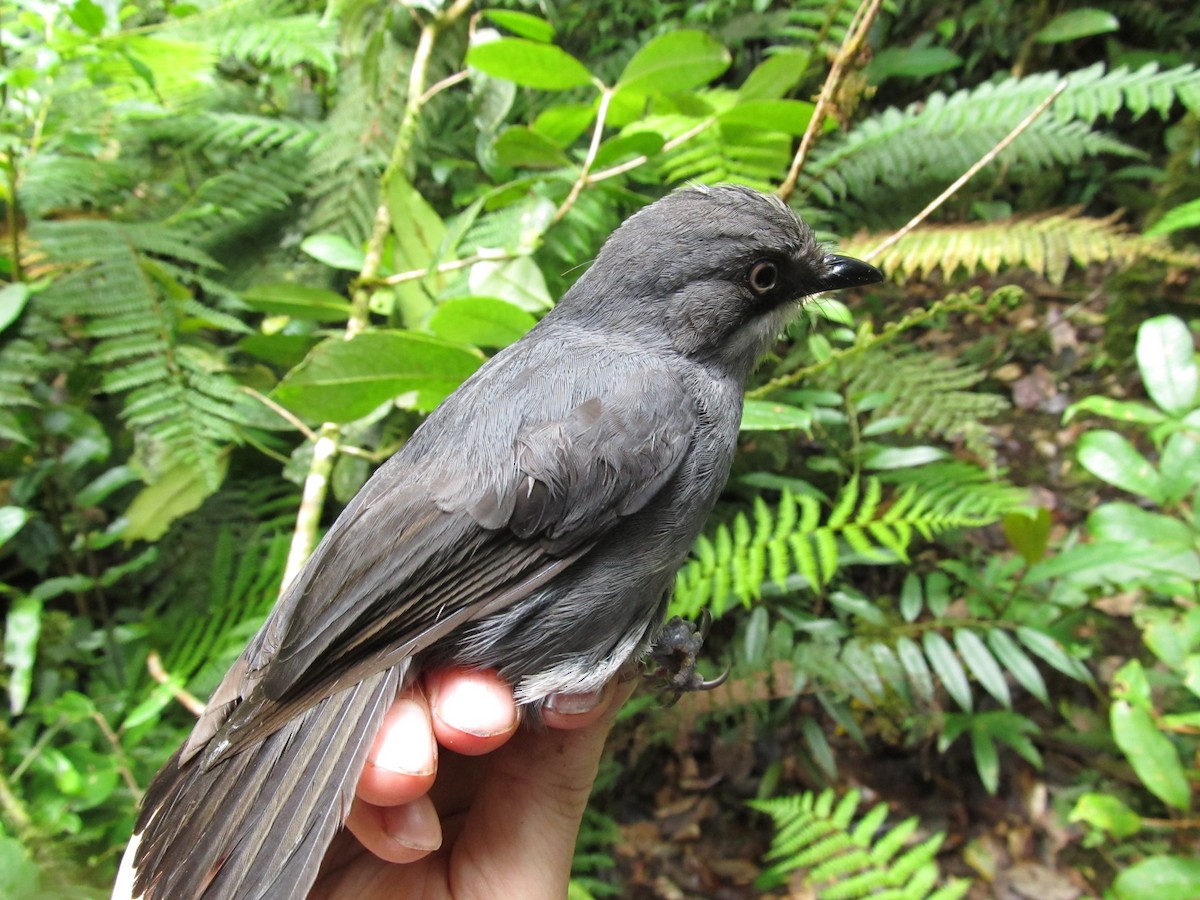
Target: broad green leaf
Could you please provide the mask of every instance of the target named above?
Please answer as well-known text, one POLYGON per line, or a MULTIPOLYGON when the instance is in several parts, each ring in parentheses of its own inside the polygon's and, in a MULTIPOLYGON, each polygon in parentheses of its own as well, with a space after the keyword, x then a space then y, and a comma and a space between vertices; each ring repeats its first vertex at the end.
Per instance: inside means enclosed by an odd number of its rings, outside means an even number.
POLYGON ((1141 817, 1113 795, 1088 792, 1079 797, 1068 818, 1069 822, 1084 822, 1095 828, 1106 831, 1118 839, 1129 837, 1138 832, 1142 825, 1141 817))
POLYGON ((794 100, 755 100, 741 103, 720 114, 719 119, 722 124, 748 125, 764 131, 775 131, 796 136, 802 136, 809 123, 816 105, 804 101, 794 100))
POLYGON ((2 332, 17 319, 23 310, 30 296, 30 290, 28 285, 21 282, 14 282, 0 289, 0 332, 2 332))
POLYGON ((940 448, 925 445, 910 447, 902 447, 886 446, 874 448, 867 454, 863 464, 865 468, 875 470, 890 470, 920 466, 947 458, 948 453, 940 448))
POLYGON ((1142 708, 1148 711, 1153 708, 1152 704, 1151 687, 1144 668, 1138 659, 1130 659, 1113 674, 1112 681, 1112 693, 1115 698, 1127 701, 1133 706, 1142 708))
POLYGON ((592 75, 581 62, 557 46, 519 38, 502 38, 498 40, 473 45, 467 52, 466 64, 493 77, 510 81, 523 86, 544 90, 564 90, 593 83, 592 75))
POLYGON ((914 622, 923 610, 924 600, 920 578, 915 572, 908 572, 903 582, 900 594, 900 612, 906 622, 914 622))
POLYGON ((997 659, 1022 687, 1046 705, 1050 705, 1048 693, 1045 683, 1036 665, 1006 631, 999 628, 992 628, 987 635, 988 644, 997 659))
POLYGON ((471 267, 468 277, 469 288, 473 295, 499 298, 529 312, 544 312, 553 305, 543 275, 533 260, 525 255, 515 259, 501 262, 485 260, 471 267))
POLYGON ((1143 544, 1148 542, 1160 544, 1173 544, 1187 550, 1193 546, 1192 530, 1180 520, 1162 514, 1149 511, 1128 502, 1114 501, 1101 504, 1088 516, 1088 529, 1096 538, 1116 543, 1143 544))
POLYGON ((1180 810, 1188 810, 1191 799, 1191 792, 1187 777, 1177 752, 1170 739, 1158 731, 1150 712, 1118 699, 1112 705, 1110 719, 1114 739, 1146 788, 1165 803, 1180 810))
POLYGON ((961 66, 963 61, 961 57, 950 49, 942 47, 932 47, 910 48, 890 47, 882 50, 874 56, 867 70, 868 77, 873 84, 879 84, 892 77, 923 78, 953 70, 961 66))
POLYGON ((415 392, 414 408, 428 412, 481 365, 482 358, 470 349, 408 331, 380 331, 363 332, 350 340, 331 338, 318 345, 299 366, 289 372, 273 392, 273 396, 296 414, 313 421, 347 423, 363 417, 379 406, 409 392, 415 392))
POLYGON ((594 163, 594 169, 602 169, 641 156, 652 157, 660 151, 664 142, 662 134, 651 130, 639 130, 616 136, 603 142, 598 150, 594 163))
POLYGON ((490 9, 485 11, 483 15, 497 25, 519 36, 543 43, 551 41, 555 34, 555 27, 546 20, 528 13, 512 10, 504 10, 490 9))
POLYGON ((40 630, 43 601, 39 598, 28 596, 20 596, 12 600, 5 622, 4 643, 4 661, 10 671, 8 689, 10 709, 15 716, 22 713, 29 698, 40 630))
POLYGON ((1193 856, 1177 856, 1161 855, 1145 859, 1126 868, 1118 874, 1112 886, 1113 900, 1195 900, 1200 894, 1200 858, 1193 856))
POLYGON ((555 143, 546 137, 524 126, 513 126, 506 129, 496 141, 493 148, 498 162, 502 165, 514 168, 560 168, 570 164, 570 160, 555 143))
POLYGON ((1045 557, 1050 532, 1051 522, 1050 510, 1040 506, 1032 517, 1024 512, 1014 512, 1005 515, 1002 521, 1002 529, 1010 544, 1022 557, 1029 566, 1041 561, 1045 557))
POLYGON ((531 127, 533 131, 546 138, 558 147, 563 148, 570 146, 588 129, 596 115, 596 104, 575 103, 577 104, 560 104, 550 107, 538 115, 531 127))
POLYGON ((809 51, 790 49, 784 52, 773 54, 755 67, 738 91, 740 97, 743 101, 780 99, 786 96, 804 75, 810 58, 809 51))
POLYGON ((922 642, 929 664, 953 699, 965 711, 970 712, 973 706, 973 699, 967 675, 949 642, 937 631, 928 631, 923 635, 922 642))
POLYGON ((76 496, 75 500, 80 508, 98 505, 117 490, 140 480, 140 476, 132 466, 122 465, 107 470, 80 489, 76 496))
POLYGON ((962 659, 986 691, 1006 708, 1011 708, 1011 695, 1003 672, 989 650, 975 632, 967 628, 959 628, 954 631, 955 644, 962 659))
POLYGON ((1079 412, 1090 412, 1119 421, 1152 425, 1159 424, 1167 420, 1166 414, 1145 403, 1130 401, 1121 401, 1101 396, 1089 396, 1067 408, 1063 415, 1063 422, 1068 422, 1079 412))
POLYGON ((1062 13, 1057 16, 1035 34, 1034 39, 1041 43, 1061 43, 1101 34, 1117 31, 1120 26, 1119 21, 1110 11, 1093 8, 1081 8, 1062 13))
POLYGON ((812 417, 808 412, 802 409, 784 404, 758 400, 746 400, 744 406, 740 429, 746 431, 787 430, 797 429, 807 431, 812 427, 812 417))
POLYGON ((94 37, 100 35, 106 23, 106 16, 104 8, 91 0, 75 0, 66 13, 73 23, 86 33, 94 37))
POLYGON ((4 545, 9 540, 17 534, 28 520, 29 514, 25 508, 13 506, 0 507, 0 546, 4 545))
POLYGON ((352 244, 344 236, 333 234, 317 234, 306 238, 300 243, 300 249, 309 256, 335 269, 357 272, 362 270, 365 260, 365 254, 361 248, 352 244))
POLYGON ((255 285, 242 295, 242 299, 251 309, 270 315, 283 315, 295 318, 326 322, 347 320, 352 306, 344 297, 329 290, 295 283, 279 282, 255 285))
POLYGON ((905 673, 913 694, 917 701, 926 706, 933 705, 935 693, 932 677, 924 655, 914 641, 904 635, 896 641, 896 652, 905 673))
POLYGON ((1200 484, 1200 441, 1193 432, 1181 430, 1169 435, 1159 459, 1159 468, 1165 504, 1173 504, 1183 499, 1200 484))
POLYGON ((13 900, 44 900, 47 894, 45 886, 40 884, 40 870, 21 841, 0 832, 0 896, 13 900))
POLYGON ((1098 478, 1109 484, 1158 502, 1162 502, 1163 490, 1159 474, 1145 457, 1123 436, 1113 431, 1098 430, 1085 433, 1079 440, 1077 453, 1080 464, 1098 478))
POLYGON ((803 716, 800 722, 801 731, 810 751, 811 757, 826 777, 832 781, 837 778, 836 757, 820 724, 810 716, 803 716))
POLYGON ((485 297, 462 297, 445 301, 439 304, 429 322, 430 329, 439 336, 451 341, 486 347, 503 347, 516 341, 536 324, 534 317, 527 312, 503 300, 485 297))
POLYGON ((629 61, 615 86, 618 93, 672 93, 689 90, 708 83, 726 70, 732 59, 725 47, 708 35, 699 31, 683 29, 658 36, 641 48, 629 61))
POLYGON ((175 465, 161 474, 158 480, 142 489, 134 498, 125 513, 126 525, 120 534, 127 544, 137 540, 158 541, 175 520, 197 509, 219 484, 228 468, 229 452, 224 452, 217 457, 218 484, 211 485, 204 471, 194 465, 175 465))
POLYGON ((320 342, 321 337, 311 334, 255 334, 247 337, 238 342, 238 346, 242 351, 283 369, 289 369, 298 364, 313 347, 320 342))
POLYGON ((1196 363, 1192 334, 1183 321, 1175 316, 1163 315, 1148 320, 1139 327, 1136 346, 1136 355, 1143 382, 1150 397, 1164 411, 1176 415, 1181 415, 1193 409, 1197 402, 1197 391, 1200 386, 1200 371, 1196 363))

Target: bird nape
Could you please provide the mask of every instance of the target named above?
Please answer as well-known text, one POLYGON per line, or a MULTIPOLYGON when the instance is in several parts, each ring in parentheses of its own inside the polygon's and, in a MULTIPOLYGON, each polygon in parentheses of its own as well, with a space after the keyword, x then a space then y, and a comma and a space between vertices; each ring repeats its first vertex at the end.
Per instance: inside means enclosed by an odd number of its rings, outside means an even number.
MULTIPOLYGON (((348 505, 216 690, 187 742, 157 775, 146 794, 114 897, 226 900, 306 897, 331 839, 345 820, 368 749, 396 693, 433 667, 450 665, 496 669, 533 716, 553 695, 597 691, 629 661, 645 656, 660 633, 671 586, 727 479, 738 433, 745 382, 755 363, 808 295, 876 282, 883 276, 867 263, 827 253, 785 203, 743 187, 721 186, 677 191, 635 213, 608 239, 592 266, 528 335, 493 357, 439 406, 348 505)), ((674 690, 703 687, 690 644, 684 667, 668 679, 674 690)), ((659 646, 656 659, 680 658, 659 646)))

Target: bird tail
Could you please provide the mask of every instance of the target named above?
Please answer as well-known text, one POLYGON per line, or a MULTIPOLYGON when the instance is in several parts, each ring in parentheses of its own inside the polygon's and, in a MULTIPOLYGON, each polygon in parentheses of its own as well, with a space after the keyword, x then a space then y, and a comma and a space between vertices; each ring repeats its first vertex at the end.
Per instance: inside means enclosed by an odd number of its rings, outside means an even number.
POLYGON ((200 752, 181 764, 178 751, 153 781, 144 799, 135 834, 125 854, 112 899, 179 900, 294 900, 308 895, 327 848, 346 817, 367 753, 395 695, 407 661, 322 700, 258 743, 222 758, 205 769, 200 752))

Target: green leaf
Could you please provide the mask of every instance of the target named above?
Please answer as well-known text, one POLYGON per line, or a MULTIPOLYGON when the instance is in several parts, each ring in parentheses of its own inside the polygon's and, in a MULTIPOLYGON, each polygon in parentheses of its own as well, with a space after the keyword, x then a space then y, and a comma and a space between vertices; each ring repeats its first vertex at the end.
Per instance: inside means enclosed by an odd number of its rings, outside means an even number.
POLYGON ((973 700, 969 682, 966 673, 948 641, 939 632, 927 631, 923 636, 922 641, 926 655, 932 669, 936 673, 950 695, 963 710, 972 711, 973 700))
POLYGON ((2 332, 17 319, 23 310, 29 298, 31 293, 28 285, 22 282, 14 282, 0 289, 0 332, 2 332))
POLYGON ((568 147, 587 129, 594 119, 597 111, 595 104, 587 103, 568 104, 564 103, 550 107, 538 115, 531 126, 533 131, 546 138, 560 148, 568 147))
POLYGON ((503 300, 485 297, 463 297, 445 301, 439 304, 429 322, 430 329, 439 336, 451 341, 486 347, 504 347, 519 339, 537 323, 534 317, 527 312, 503 300))
POLYGON ((997 658, 1020 685, 1046 705, 1050 705, 1047 688, 1038 668, 1006 631, 999 628, 993 628, 987 633, 988 645, 997 658))
POLYGON ((1193 900, 1200 895, 1200 858, 1193 856, 1173 856, 1161 855, 1145 859, 1121 871, 1112 885, 1113 900, 1188 900, 1193 900))
POLYGON ((992 655, 977 634, 968 628, 959 628, 954 631, 955 645, 964 662, 987 692, 1006 708, 1011 708, 1011 695, 1003 672, 992 655))
POLYGON ((67 11, 68 16, 73 23, 88 35, 95 37, 101 34, 106 23, 106 15, 103 7, 91 0, 76 0, 67 11))
POLYGON ((873 84, 879 84, 892 77, 923 78, 953 70, 961 66, 963 62, 962 58, 950 49, 941 47, 902 48, 891 47, 882 50, 874 56, 867 70, 868 77, 873 84))
POLYGON ((760 100, 741 103, 720 114, 719 119, 722 124, 751 126, 762 131, 774 131, 799 136, 804 134, 815 108, 814 104, 797 100, 760 100))
POLYGON ((812 416, 805 410, 784 404, 758 400, 745 400, 740 430, 745 431, 761 431, 798 429, 808 431, 812 424, 812 416))
POLYGON ((997 750, 992 736, 981 728, 972 727, 970 732, 973 754, 979 776, 988 793, 993 795, 998 791, 999 775, 999 759, 997 750))
POLYGON ((1200 441, 1193 432, 1181 430, 1171 434, 1162 450, 1159 461, 1159 468, 1165 503, 1173 504, 1183 499, 1200 483, 1200 441))
POLYGON ((174 521, 198 508, 208 496, 215 491, 228 468, 229 452, 219 454, 216 463, 218 484, 211 484, 207 474, 194 465, 176 465, 163 472, 158 480, 144 488, 136 495, 125 513, 126 525, 120 534, 128 544, 136 540, 158 541, 174 521))
POLYGON ((1178 545, 1180 549, 1190 549, 1193 544, 1192 531, 1186 524, 1172 517, 1149 511, 1128 502, 1114 501, 1099 505, 1088 517, 1088 529, 1096 538, 1117 543, 1142 544, 1148 542, 1166 545, 1178 545))
POLYGON ((362 249, 350 243, 345 237, 334 234, 317 234, 306 238, 300 244, 301 251, 320 262, 335 269, 358 272, 364 267, 365 255, 362 249))
POLYGON ((1079 412, 1088 412, 1125 422, 1152 425, 1157 425, 1168 419, 1161 411, 1145 403, 1129 401, 1121 401, 1101 396, 1089 396, 1067 408, 1063 415, 1064 423, 1068 422, 1079 412))
POLYGON ((473 45, 467 52, 466 64, 496 78, 507 80, 523 86, 544 90, 564 90, 593 83, 592 75, 582 63, 559 47, 520 38, 502 38, 498 40, 473 45))
POLYGON ((934 686, 930 671, 924 656, 916 643, 906 636, 901 636, 896 643, 896 653, 904 670, 913 694, 917 701, 925 706, 932 706, 935 695, 934 686))
POLYGON ((866 455, 863 464, 865 468, 876 470, 890 470, 920 466, 948 458, 948 453, 940 448, 925 445, 910 447, 899 447, 889 446, 874 448, 866 455))
POLYGON ((1033 565, 1044 558, 1047 550, 1051 524, 1050 510, 1044 507, 1039 507, 1032 516, 1022 511, 1005 514, 1002 523, 1003 532, 1011 545, 1022 557, 1028 565, 1033 565))
POLYGON ((544 19, 524 12, 509 10, 498 10, 492 9, 484 11, 483 15, 499 26, 519 36, 543 43, 551 41, 556 33, 553 25, 544 19))
POLYGON ((744 101, 781 99, 796 86, 804 75, 810 56, 809 52, 805 50, 789 49, 772 55, 756 66, 738 91, 739 97, 744 101))
POLYGON ((558 168, 569 165, 570 161, 558 146, 546 137, 524 126, 513 126, 506 129, 496 141, 493 148, 498 162, 502 165, 514 168, 558 168))
POLYGON ((1165 315, 1153 318, 1143 323, 1137 334, 1136 355, 1143 382, 1152 400, 1163 410, 1174 415, 1182 415, 1196 406, 1198 388, 1200 384, 1200 371, 1196 364, 1192 334, 1182 320, 1174 316, 1165 315))
POLYGON ((1125 437, 1113 431, 1098 430, 1087 432, 1080 438, 1077 451, 1079 462, 1090 472, 1099 479, 1122 489, 1161 503, 1163 496, 1163 490, 1159 474, 1145 457, 1141 455, 1125 437))
POLYGON ((331 338, 318 345, 299 366, 289 372, 273 392, 274 398, 298 415, 313 421, 347 423, 363 417, 379 406, 409 392, 416 392, 413 407, 426 412, 434 407, 479 367, 482 361, 480 355, 466 348, 412 332, 383 330, 362 333, 350 340, 331 338))
POLYGON ((1165 803, 1180 810, 1187 810, 1190 804, 1191 793, 1187 777, 1176 750, 1170 739, 1158 731, 1150 712, 1122 700, 1116 700, 1111 707, 1110 720, 1114 739, 1147 789, 1165 803))
POLYGON ((40 628, 43 603, 40 598, 29 596, 19 596, 13 600, 6 617, 4 637, 4 660, 10 671, 8 689, 10 709, 14 715, 20 715, 24 709, 30 694, 40 628))
POLYGON ((350 317, 351 305, 344 297, 329 290, 295 283, 280 282, 256 285, 242 295, 242 299, 251 309, 270 315, 282 315, 294 318, 318 321, 345 321, 350 317))
POLYGON ((910 572, 905 575, 900 594, 900 612, 906 622, 914 622, 920 614, 924 604, 924 600, 919 576, 914 572, 910 572))
POLYGON ((311 349, 322 340, 319 336, 310 334, 256 334, 247 337, 238 342, 238 347, 244 352, 284 369, 289 369, 298 364, 311 349))
POLYGON ((1017 638, 1028 649, 1052 667, 1073 679, 1089 684, 1093 681, 1092 676, 1080 661, 1070 656, 1056 639, 1042 631, 1026 626, 1019 626, 1016 630, 1017 638))
POLYGON ((703 32, 685 29, 666 33, 654 38, 632 57, 619 78, 615 88, 618 93, 673 93, 689 90, 708 83, 726 70, 731 62, 730 54, 719 42, 703 32))
POLYGON ((1084 822, 1094 827, 1105 831, 1119 839, 1129 837, 1141 830, 1142 822, 1141 817, 1117 798, 1111 795, 1088 792, 1082 795, 1077 801, 1068 818, 1069 822, 1084 822))
POLYGON ((28 520, 29 514, 27 510, 21 507, 13 506, 0 507, 0 547, 17 534, 28 520))
POLYGON ((1061 43, 1116 31, 1120 28, 1119 20, 1109 11, 1093 8, 1081 8, 1062 13, 1057 16, 1035 34, 1034 39, 1041 43, 1061 43))

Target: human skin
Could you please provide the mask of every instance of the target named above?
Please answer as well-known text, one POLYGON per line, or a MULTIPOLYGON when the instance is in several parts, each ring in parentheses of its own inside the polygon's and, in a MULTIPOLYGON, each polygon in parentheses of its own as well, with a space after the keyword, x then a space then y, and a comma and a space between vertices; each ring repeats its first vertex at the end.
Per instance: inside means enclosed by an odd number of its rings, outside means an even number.
POLYGON ((448 669, 433 672, 396 699, 371 750, 344 831, 334 840, 310 897, 314 900, 382 900, 386 898, 480 900, 502 896, 555 900, 565 897, 578 828, 595 778, 606 737, 619 708, 633 690, 634 680, 614 681, 595 694, 565 696, 543 709, 544 728, 522 727, 510 686, 493 672, 448 669))

